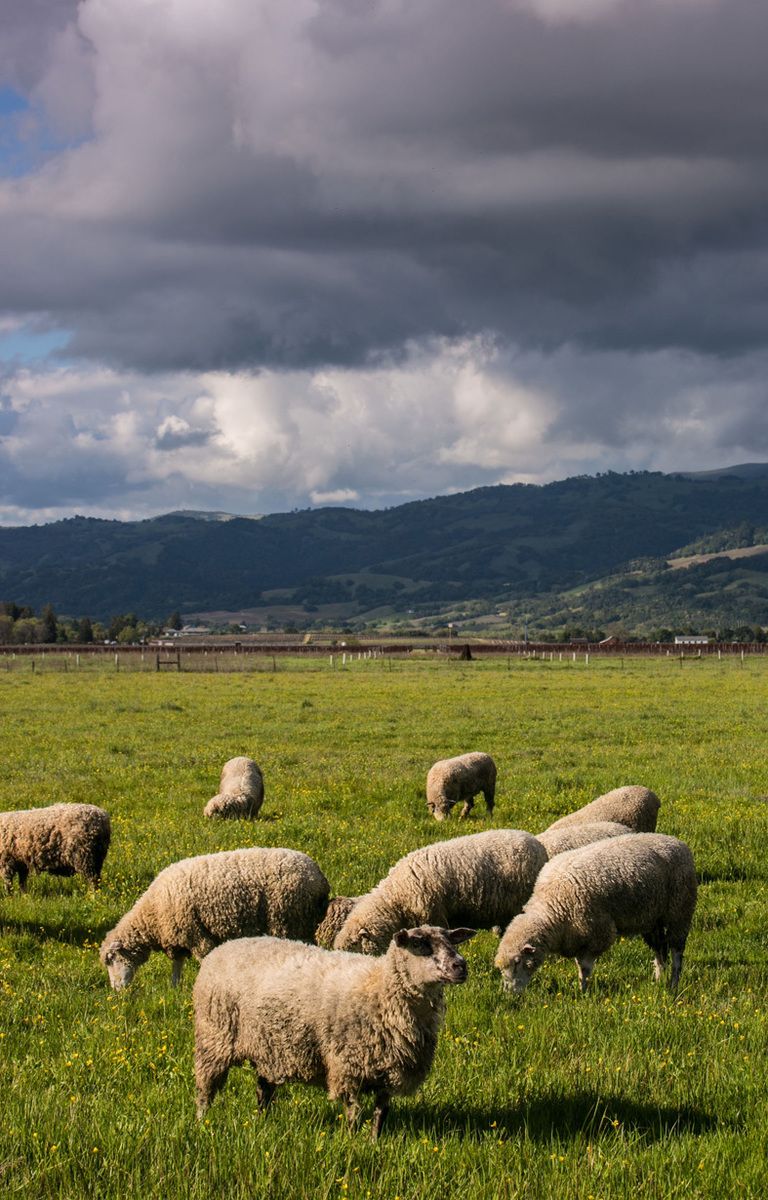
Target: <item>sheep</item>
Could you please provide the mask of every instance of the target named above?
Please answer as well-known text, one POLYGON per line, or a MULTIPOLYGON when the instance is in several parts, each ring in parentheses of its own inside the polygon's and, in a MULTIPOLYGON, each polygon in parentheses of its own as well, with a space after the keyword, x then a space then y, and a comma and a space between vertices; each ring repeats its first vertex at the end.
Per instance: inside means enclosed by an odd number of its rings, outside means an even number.
POLYGON ((564 816, 550 825, 546 832, 567 826, 595 822, 617 822, 625 825, 634 832, 655 832, 660 801, 654 792, 640 785, 630 785, 617 788, 601 796, 577 810, 564 816))
POLYGON ((635 833, 598 842, 557 856, 542 870, 532 896, 521 914, 512 919, 498 947, 495 963, 508 990, 521 993, 548 954, 576 958, 582 992, 586 991, 596 959, 610 948, 618 936, 641 935, 653 951, 655 981, 661 980, 670 948, 672 952, 671 990, 677 990, 685 946, 696 903, 697 883, 692 853, 686 844, 668 835, 635 833))
POLYGON ((224 940, 255 934, 267 934, 312 942, 316 925, 326 909, 330 885, 318 866, 309 856, 291 849, 258 847, 214 853, 180 860, 163 869, 103 941, 99 958, 108 971, 111 987, 117 990, 126 987, 152 951, 163 951, 172 961, 172 985, 179 983, 185 957, 194 956, 198 961, 224 940))
POLYGON ((243 756, 229 759, 222 768, 219 791, 204 807, 204 817, 213 818, 251 819, 256 817, 262 805, 264 797, 264 788, 263 777, 260 769, 253 759, 243 756))
POLYGON ((454 948, 474 935, 473 928, 444 929, 426 925, 397 931, 384 956, 373 959, 266 937, 233 940, 213 951, 203 963, 194 986, 196 1106, 199 1120, 223 1084, 231 1067, 249 1061, 256 1071, 258 1108, 266 1109, 279 1083, 300 1082, 325 1087, 331 1100, 342 1099, 350 1130, 356 1125, 361 1109, 360 1095, 371 1090, 376 1095, 370 1135, 375 1142, 380 1134, 392 1096, 412 1094, 425 1079, 431 1067, 444 1014, 444 985, 466 980, 467 964, 454 948))
POLYGON ((633 831, 625 825, 615 822, 602 821, 568 825, 561 828, 551 828, 536 836, 547 852, 550 859, 562 853, 588 845, 601 840, 626 835, 633 831))
POLYGON ((336 936, 340 931, 346 919, 361 897, 336 896, 330 900, 325 915, 315 931, 315 941, 317 945, 327 949, 331 949, 336 936))
POLYGON ((475 796, 482 791, 485 799, 488 815, 492 814, 494 806, 496 778, 496 766, 490 755, 480 752, 472 752, 435 762, 428 772, 426 783, 427 807, 437 821, 443 821, 456 803, 463 802, 460 818, 466 818, 472 809, 475 796))
POLYGON ((338 950, 359 950, 365 953, 383 953, 397 929, 418 924, 449 926, 466 923, 478 928, 504 927, 521 909, 532 892, 537 875, 547 860, 546 850, 532 835, 518 830, 495 830, 432 844, 411 852, 393 866, 386 877, 369 893, 358 900, 333 943, 338 950))
POLYGON ((102 867, 110 844, 111 828, 108 812, 94 805, 81 803, 60 803, 46 807, 0 813, 0 878, 9 894, 12 889, 14 876, 18 876, 20 891, 25 892, 29 872, 43 872, 63 876, 82 874, 93 887, 99 887, 102 867))

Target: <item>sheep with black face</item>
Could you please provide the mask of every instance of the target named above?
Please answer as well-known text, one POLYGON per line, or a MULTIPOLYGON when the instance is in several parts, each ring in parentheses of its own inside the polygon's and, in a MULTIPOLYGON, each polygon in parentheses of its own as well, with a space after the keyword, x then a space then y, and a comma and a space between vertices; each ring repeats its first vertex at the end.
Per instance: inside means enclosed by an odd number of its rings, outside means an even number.
POLYGON ((475 930, 421 926, 397 931, 384 956, 373 958, 266 937, 233 940, 217 948, 203 961, 194 989, 197 1117, 201 1118, 233 1066, 251 1062, 257 1074, 258 1105, 265 1109, 280 1083, 302 1082, 325 1088, 331 1100, 342 1099, 350 1128, 358 1121, 363 1093, 372 1092, 376 1098, 371 1131, 374 1141, 380 1134, 392 1096, 412 1094, 425 1079, 431 1067, 444 1014, 444 987, 465 981, 468 967, 455 947, 474 935, 475 930))

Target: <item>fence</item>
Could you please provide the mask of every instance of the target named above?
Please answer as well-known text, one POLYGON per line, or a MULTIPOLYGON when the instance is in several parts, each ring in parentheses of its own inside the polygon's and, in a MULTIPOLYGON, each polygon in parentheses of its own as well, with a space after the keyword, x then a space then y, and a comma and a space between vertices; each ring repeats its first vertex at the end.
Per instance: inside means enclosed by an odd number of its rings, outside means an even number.
POLYGON ((539 662, 584 663, 621 658, 661 657, 681 662, 693 659, 738 658, 768 653, 764 643, 713 643, 703 646, 683 646, 670 643, 542 643, 499 641, 420 641, 412 642, 385 641, 348 643, 190 643, 152 644, 144 646, 56 645, 0 646, 0 671, 75 672, 100 670, 157 672, 162 671, 217 673, 335 669, 347 667, 354 662, 391 662, 397 659, 463 661, 502 658, 539 662))

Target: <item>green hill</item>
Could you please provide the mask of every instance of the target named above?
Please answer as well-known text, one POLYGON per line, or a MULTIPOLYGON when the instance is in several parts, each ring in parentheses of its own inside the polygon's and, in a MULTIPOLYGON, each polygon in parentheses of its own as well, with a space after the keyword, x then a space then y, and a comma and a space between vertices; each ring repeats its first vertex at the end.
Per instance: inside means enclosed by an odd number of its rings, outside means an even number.
POLYGON ((665 560, 677 552, 700 553, 763 540, 768 523, 768 473, 730 471, 691 476, 641 472, 576 477, 546 485, 494 486, 377 511, 328 508, 250 518, 206 519, 208 514, 176 513, 135 523, 78 517, 42 526, 0 529, 0 597, 37 607, 50 601, 60 613, 101 617, 130 610, 160 618, 175 608, 185 613, 253 609, 278 600, 311 618, 326 605, 336 605, 349 619, 382 610, 434 614, 474 602, 476 611, 501 605, 515 617, 527 612, 545 627, 578 611, 601 624, 644 625, 709 614, 712 620, 768 621, 768 559, 758 554, 745 561, 717 560, 671 572, 665 560))

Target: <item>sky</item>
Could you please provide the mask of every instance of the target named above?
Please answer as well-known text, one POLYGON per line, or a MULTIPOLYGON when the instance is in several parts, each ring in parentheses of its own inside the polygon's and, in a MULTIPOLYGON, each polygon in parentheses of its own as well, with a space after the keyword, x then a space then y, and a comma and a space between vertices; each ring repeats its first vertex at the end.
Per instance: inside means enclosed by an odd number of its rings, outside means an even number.
POLYGON ((184 507, 254 513, 329 504, 377 507, 498 482, 535 482, 600 471, 700 469, 768 459, 768 4, 756 0, 215 0, 4 0, 0 49, 0 525, 49 521, 77 513, 130 520, 184 507))

